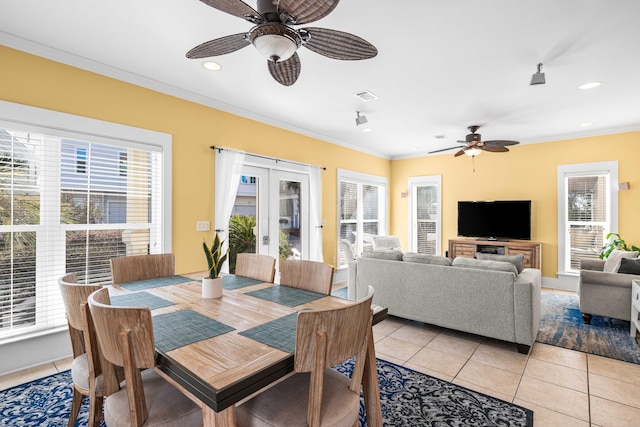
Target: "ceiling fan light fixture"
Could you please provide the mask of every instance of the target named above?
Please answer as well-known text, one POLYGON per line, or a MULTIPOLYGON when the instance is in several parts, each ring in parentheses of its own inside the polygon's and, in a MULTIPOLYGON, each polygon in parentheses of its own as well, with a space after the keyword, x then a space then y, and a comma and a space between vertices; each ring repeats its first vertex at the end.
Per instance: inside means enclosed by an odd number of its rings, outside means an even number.
POLYGON ((222 66, 219 64, 215 62, 211 61, 206 61, 202 63, 202 67, 210 71, 218 71, 222 69, 222 66))
POLYGON ((256 26, 250 33, 250 40, 260 55, 274 62, 280 62, 288 60, 297 50, 301 44, 301 40, 298 34, 290 28, 281 24, 267 23, 256 26))
POLYGON ((537 66, 537 72, 533 74, 531 80, 530 85, 534 85, 545 84, 546 82, 545 77, 545 73, 542 73, 541 70, 543 65, 544 64, 540 63, 537 66))
POLYGON ((483 150, 479 148, 475 147, 471 147, 464 150, 464 153, 468 156, 473 157, 477 156, 481 154, 483 150))

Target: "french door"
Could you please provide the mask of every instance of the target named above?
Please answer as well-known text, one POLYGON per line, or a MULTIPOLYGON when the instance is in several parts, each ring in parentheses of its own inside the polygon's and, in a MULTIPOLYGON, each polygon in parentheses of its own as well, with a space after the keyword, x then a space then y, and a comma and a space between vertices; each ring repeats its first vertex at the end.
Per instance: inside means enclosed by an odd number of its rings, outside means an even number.
MULTIPOLYGON (((231 220, 238 219, 233 215, 254 216, 255 224, 252 231, 255 238, 255 252, 273 256, 278 261, 289 258, 300 259, 309 259, 309 220, 310 216, 309 201, 309 176, 306 174, 266 167, 245 164, 242 169, 242 173, 231 220)), ((230 225, 230 231, 234 228, 230 225)))

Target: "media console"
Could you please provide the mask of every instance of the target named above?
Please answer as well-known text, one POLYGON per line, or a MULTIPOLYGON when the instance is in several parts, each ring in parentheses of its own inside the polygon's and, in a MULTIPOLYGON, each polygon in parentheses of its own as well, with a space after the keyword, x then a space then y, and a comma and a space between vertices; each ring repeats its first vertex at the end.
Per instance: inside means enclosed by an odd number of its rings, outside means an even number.
POLYGON ((465 239, 450 239, 448 245, 448 257, 452 259, 459 256, 474 258, 477 252, 505 255, 510 255, 523 254, 524 258, 523 263, 523 268, 532 268, 541 269, 541 243, 528 241, 501 241, 487 240, 465 239))

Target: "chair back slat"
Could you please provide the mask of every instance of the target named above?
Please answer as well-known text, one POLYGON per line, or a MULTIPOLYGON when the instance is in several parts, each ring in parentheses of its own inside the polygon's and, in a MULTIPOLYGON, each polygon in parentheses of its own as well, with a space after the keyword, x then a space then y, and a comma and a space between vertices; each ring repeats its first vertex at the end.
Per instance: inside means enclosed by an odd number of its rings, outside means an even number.
POLYGON ((236 259, 236 265, 235 274, 241 276, 272 283, 275 276, 275 258, 268 255, 249 253, 238 253, 236 259))
POLYGON ((175 254, 170 253, 164 254, 138 255, 113 258, 110 261, 113 284, 117 284, 135 281, 175 275, 175 254))
POLYGON ((94 320, 96 332, 100 346, 105 358, 110 362, 118 366, 125 366, 124 354, 127 350, 122 346, 121 333, 131 333, 134 367, 138 369, 151 368, 155 366, 155 352, 151 313, 150 309, 146 307, 117 307, 111 306, 108 290, 104 288, 89 295, 89 306, 94 320))
POLYGON ((288 259, 282 261, 280 265, 280 284, 328 295, 330 294, 333 280, 334 270, 333 266, 321 262, 305 260, 298 260, 288 259))
POLYGON ((372 317, 371 308, 371 302, 373 295, 371 287, 370 292, 363 300, 348 306, 336 309, 300 311, 297 318, 295 363, 295 372, 309 372, 313 370, 316 362, 315 358, 318 347, 318 336, 326 335, 326 355, 322 363, 325 368, 341 363, 359 353, 366 345, 370 330, 372 317))

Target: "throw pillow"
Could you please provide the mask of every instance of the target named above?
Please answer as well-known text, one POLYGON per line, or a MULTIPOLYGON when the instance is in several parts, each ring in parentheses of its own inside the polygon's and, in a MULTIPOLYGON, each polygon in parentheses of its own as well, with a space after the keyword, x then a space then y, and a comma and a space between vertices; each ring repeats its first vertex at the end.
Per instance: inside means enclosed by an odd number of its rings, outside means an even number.
POLYGON ((636 258, 632 259, 628 258, 622 258, 620 261, 620 266, 617 272, 620 273, 640 275, 640 258, 636 258))
POLYGON ((429 264, 436 265, 449 266, 453 263, 451 259, 443 256, 432 255, 419 253, 408 252, 403 255, 403 262, 411 262, 429 264))
POLYGON ((501 261, 483 260, 479 260, 472 258, 461 257, 457 257, 452 261, 452 266, 456 267, 469 268, 484 270, 488 270, 510 272, 517 276, 518 272, 516 268, 512 263, 508 262, 501 261))
POLYGON ((362 253, 361 258, 369 258, 389 260, 398 261, 402 261, 403 255, 402 251, 390 250, 369 250, 371 251, 366 251, 362 253))
POLYGON ((401 248, 398 236, 389 236, 377 235, 372 237, 373 245, 375 250, 383 250, 388 249, 394 250, 401 251, 401 248))
POLYGON ((476 258, 480 260, 489 260, 509 262, 513 264, 517 268, 518 274, 522 272, 523 268, 524 254, 508 255, 491 254, 476 252, 476 258))
POLYGON ((620 260, 623 258, 634 258, 638 257, 639 252, 635 251, 625 251, 614 249, 610 254, 606 260, 603 269, 604 272, 617 272, 620 265, 620 260))

